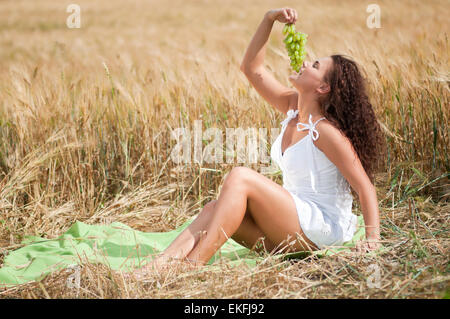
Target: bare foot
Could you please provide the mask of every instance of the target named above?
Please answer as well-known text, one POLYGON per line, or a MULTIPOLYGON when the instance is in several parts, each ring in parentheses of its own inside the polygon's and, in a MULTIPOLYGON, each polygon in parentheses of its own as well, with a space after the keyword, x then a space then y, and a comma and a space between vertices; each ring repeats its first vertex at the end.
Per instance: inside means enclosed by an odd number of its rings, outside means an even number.
POLYGON ((158 256, 154 259, 148 261, 145 265, 138 269, 137 269, 131 273, 137 280, 141 280, 148 276, 152 274, 156 274, 158 275, 167 270, 168 270, 173 262, 170 258, 163 256, 158 256))
POLYGON ((198 270, 205 266, 204 264, 195 260, 191 260, 186 258, 182 262, 182 267, 186 270, 190 271, 191 270, 198 270))
POLYGON ((129 279, 133 278, 140 281, 149 276, 153 274, 160 275, 174 268, 179 261, 175 258, 173 258, 166 256, 160 255, 151 260, 149 257, 149 261, 145 265, 138 269, 137 269, 130 273, 124 275, 125 279, 129 279))
POLYGON ((160 255, 146 264, 144 266, 129 273, 122 273, 123 277, 127 280, 129 280, 133 278, 140 281, 153 274, 159 275, 164 274, 170 271, 176 272, 177 271, 188 271, 197 270, 201 268, 204 264, 191 260, 174 258, 160 255))

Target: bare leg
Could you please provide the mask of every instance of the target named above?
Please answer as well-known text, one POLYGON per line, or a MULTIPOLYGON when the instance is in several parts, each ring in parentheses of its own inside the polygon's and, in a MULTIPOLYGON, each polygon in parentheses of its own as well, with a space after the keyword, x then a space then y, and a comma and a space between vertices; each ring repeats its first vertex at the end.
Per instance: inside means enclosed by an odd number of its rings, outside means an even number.
MULTIPOLYGON (((173 258, 181 259, 186 258, 189 253, 199 242, 204 236, 202 236, 203 231, 207 229, 208 225, 212 219, 217 201, 217 199, 207 203, 194 221, 181 233, 177 237, 160 255, 151 262, 134 272, 134 276, 141 277, 155 268, 157 269, 164 265, 168 265, 168 259, 173 258)), ((269 241, 255 223, 249 212, 246 212, 244 219, 232 238, 247 248, 260 252, 264 250, 269 251, 273 250, 275 246, 269 241), (255 249, 255 243, 262 242, 262 247, 255 249)), ((195 260, 189 261, 195 266, 196 264, 195 260)))
POLYGON ((234 240, 240 244, 259 253, 266 252, 271 252, 275 251, 276 246, 273 244, 256 224, 248 209, 241 224, 235 233, 230 237, 234 240))
MULTIPOLYGON (((199 265, 205 265, 227 239, 231 237, 251 249, 260 237, 265 237, 264 242, 266 249, 270 251, 277 247, 283 249, 288 246, 289 251, 310 250, 318 248, 306 238, 300 226, 294 200, 286 190, 276 183, 255 171, 245 167, 237 167, 232 169, 225 181, 218 200, 208 203, 193 223, 179 235, 163 253, 166 257, 175 256, 180 259, 185 257, 199 265), (206 231, 206 235, 200 240, 199 231, 206 231), (287 244, 288 238, 291 242, 287 244)), ((164 260, 157 262, 164 264, 164 260)))
POLYGON ((211 219, 216 201, 209 202, 204 206, 202 210, 190 225, 179 234, 175 239, 163 252, 147 263, 147 264, 133 272, 134 276, 139 279, 149 272, 155 270, 159 270, 166 265, 170 265, 169 262, 174 259, 181 260, 185 258, 201 238, 203 230, 205 230, 207 225, 211 219))
MULTIPOLYGON (((243 222, 245 214, 248 209, 256 225, 272 244, 279 246, 285 242, 290 238, 289 251, 310 250, 318 248, 308 240, 301 229, 294 200, 286 189, 255 171, 245 167, 235 167, 226 178, 219 197, 216 203, 213 216, 206 229, 207 233, 205 238, 195 246, 186 257, 191 260, 195 260, 200 264, 206 264, 219 248, 230 238, 235 234, 243 222), (303 239, 301 243, 297 238, 303 239)), ((241 232, 237 237, 246 236, 241 232)))
POLYGON ((163 256, 181 259, 185 258, 198 242, 201 236, 203 231, 206 229, 206 225, 210 222, 214 209, 215 205, 217 201, 214 200, 209 202, 204 206, 202 210, 191 224, 181 233, 175 239, 161 254, 163 256))
MULTIPOLYGON (((189 254, 188 248, 196 246, 203 237, 201 234, 213 217, 216 200, 206 203, 201 213, 197 217, 170 245, 160 256, 141 268, 135 271, 134 274, 137 278, 141 278, 147 273, 169 264, 167 259, 174 258, 184 258, 189 254)), ((247 212, 241 224, 235 234, 231 237, 242 245, 250 249, 253 249, 258 252, 267 251, 271 251, 275 248, 274 244, 270 242, 255 223, 249 212, 247 212), (261 247, 255 247, 256 243, 261 243, 261 247)), ((191 265, 196 266, 199 264, 194 260, 188 260, 191 265)), ((127 278, 131 275, 125 275, 127 278)))
POLYGON ((186 257, 190 260, 194 260, 199 264, 206 264, 214 254, 225 242, 229 238, 234 234, 243 221, 246 209, 247 194, 244 185, 241 183, 233 182, 236 174, 234 168, 226 178, 216 204, 214 215, 210 222, 206 228, 206 237, 197 245, 193 249, 186 257))

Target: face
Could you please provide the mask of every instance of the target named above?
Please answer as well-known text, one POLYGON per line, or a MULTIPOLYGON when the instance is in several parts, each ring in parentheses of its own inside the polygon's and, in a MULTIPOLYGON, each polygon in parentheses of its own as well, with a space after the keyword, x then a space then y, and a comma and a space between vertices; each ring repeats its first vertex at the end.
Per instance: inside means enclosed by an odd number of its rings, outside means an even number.
POLYGON ((311 62, 304 61, 299 73, 295 72, 288 77, 290 81, 296 89, 300 92, 307 92, 326 93, 327 87, 329 88, 324 81, 324 77, 327 72, 331 67, 333 62, 331 57, 325 57, 318 60, 311 62))

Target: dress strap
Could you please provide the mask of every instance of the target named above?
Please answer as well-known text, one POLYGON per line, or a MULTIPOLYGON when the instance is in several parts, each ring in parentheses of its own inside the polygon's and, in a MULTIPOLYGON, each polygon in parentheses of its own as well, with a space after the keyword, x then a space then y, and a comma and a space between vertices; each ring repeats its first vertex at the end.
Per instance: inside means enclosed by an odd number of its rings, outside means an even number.
POLYGON ((292 119, 296 117, 298 113, 298 109, 296 110, 290 109, 289 111, 288 109, 287 116, 281 123, 282 126, 287 125, 290 121, 292 119))
POLYGON ((319 135, 319 133, 315 128, 316 124, 321 120, 325 119, 325 117, 323 117, 319 119, 314 123, 312 123, 312 114, 310 114, 309 119, 309 124, 307 124, 300 122, 297 123, 297 129, 298 131, 307 130, 309 129, 309 134, 314 141, 318 139, 319 135), (299 125, 301 125, 305 126, 304 128, 300 128, 299 125))

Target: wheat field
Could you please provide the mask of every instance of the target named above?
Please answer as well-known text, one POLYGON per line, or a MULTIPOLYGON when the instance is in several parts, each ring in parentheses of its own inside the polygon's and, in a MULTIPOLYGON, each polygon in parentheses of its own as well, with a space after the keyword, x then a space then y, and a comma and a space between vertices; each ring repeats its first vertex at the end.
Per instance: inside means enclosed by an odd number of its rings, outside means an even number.
MULTIPOLYGON (((235 166, 247 166, 262 173, 262 163, 191 163, 180 165, 171 160, 170 154, 177 141, 170 135, 175 128, 192 128, 195 120, 201 120, 203 130, 213 127, 225 132, 226 128, 249 127, 278 128, 284 115, 271 107, 254 89, 239 69, 245 51, 265 12, 270 9, 288 6, 298 10, 297 30, 308 33, 307 60, 339 53, 349 55, 363 67, 369 84, 370 98, 386 136, 388 152, 384 167, 376 176, 383 244, 390 249, 388 253, 375 257, 346 254, 319 259, 311 258, 280 261, 267 254, 265 262, 253 269, 224 267, 220 274, 175 271, 151 282, 127 282, 116 276, 104 265, 83 263, 80 290, 68 289, 66 285, 67 273, 62 271, 51 274, 40 283, 35 282, 0 291, 0 298, 438 298, 449 298, 449 125, 449 43, 448 39, 450 8, 448 1, 379 1, 381 28, 369 29, 367 23, 369 1, 241 1, 77 0, 80 9, 80 28, 68 28, 66 7, 74 1, 50 1, 2 0, 0 6, 0 264, 8 252, 20 247, 23 236, 34 235, 55 239, 78 220, 89 224, 121 222, 141 231, 160 232, 172 230, 200 211, 207 202, 217 198, 225 175, 235 166), (368 287, 367 281, 374 263, 380 268, 380 284, 378 288, 368 287)), ((289 61, 283 45, 282 25, 276 22, 268 42, 265 65, 282 84, 289 86, 289 61)), ((281 185, 280 172, 266 175, 281 185)), ((361 214, 358 198, 354 198, 354 213, 361 214)))

